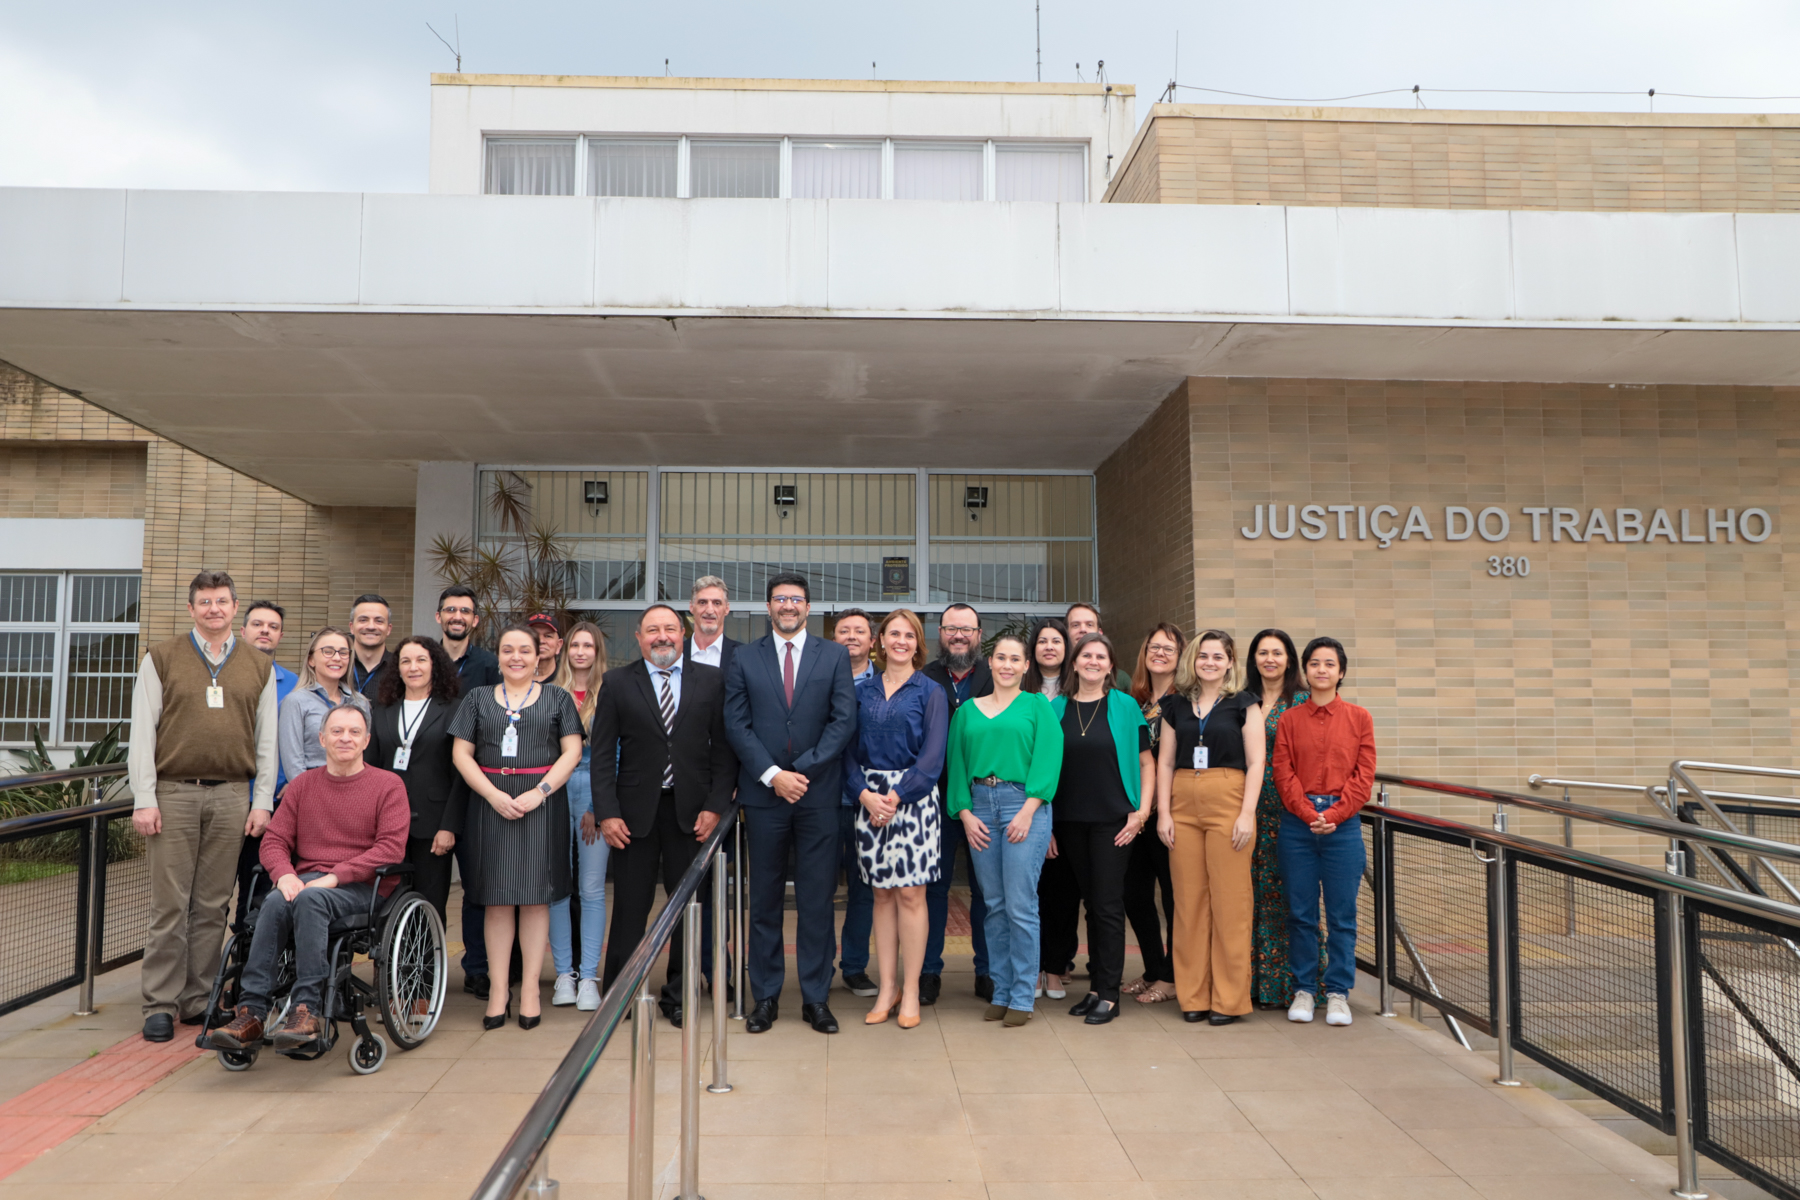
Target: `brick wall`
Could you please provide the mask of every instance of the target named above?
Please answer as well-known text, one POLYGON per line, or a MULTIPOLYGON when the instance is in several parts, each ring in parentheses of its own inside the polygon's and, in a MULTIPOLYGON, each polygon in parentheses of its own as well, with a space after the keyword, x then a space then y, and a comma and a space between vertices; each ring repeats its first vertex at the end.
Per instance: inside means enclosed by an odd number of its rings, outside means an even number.
POLYGON ((1425 110, 1292 109, 1197 105, 1155 105, 1106 199, 1129 202, 1629 211, 1800 212, 1800 118, 1781 116, 1436 112, 1425 110))
MULTIPOLYGON (((407 508, 339 507, 320 511, 329 514, 323 529, 331 584, 328 610, 330 623, 347 626, 354 597, 373 591, 390 601, 395 633, 391 642, 411 633, 412 617, 414 510, 407 508)), ((422 632, 436 636, 436 625, 422 632)))
POLYGON ((1194 610, 1194 532, 1191 508, 1190 407, 1188 387, 1184 382, 1096 472, 1097 540, 1101 579, 1100 600, 1125 667, 1134 664, 1139 641, 1152 624, 1169 616, 1186 628, 1194 610))
POLYGON ((138 519, 144 516, 146 459, 145 446, 0 442, 0 518, 95 518, 138 519))

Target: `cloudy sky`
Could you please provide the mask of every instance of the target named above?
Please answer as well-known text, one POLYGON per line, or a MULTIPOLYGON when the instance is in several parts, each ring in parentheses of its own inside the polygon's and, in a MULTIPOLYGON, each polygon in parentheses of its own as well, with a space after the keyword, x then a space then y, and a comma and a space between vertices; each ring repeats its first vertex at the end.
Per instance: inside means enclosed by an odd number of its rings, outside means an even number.
MULTIPOLYGON (((452 55, 425 27, 460 31, 464 70, 472 72, 664 74, 719 76, 868 78, 925 79, 1030 80, 1035 73, 1032 0, 918 0, 880 5, 801 0, 757 4, 672 0, 655 3, 441 0, 316 0, 305 4, 0 0, 0 185, 103 186, 423 191, 426 183, 428 73, 453 69, 452 55)), ((1430 107, 1647 110, 1645 92, 1800 97, 1800 4, 1781 0, 1293 0, 1282 3, 1042 0, 1043 79, 1091 78, 1099 59, 1113 82, 1137 84, 1140 120, 1177 67, 1182 84, 1276 97, 1321 98, 1422 84, 1430 107), (1631 92, 1627 95, 1458 95, 1437 88, 1631 92)), ((1704 100, 1658 95, 1657 111, 1800 111, 1800 100, 1704 100)), ((1411 105, 1409 94, 1354 102, 1411 105)), ((1183 100, 1231 99, 1184 89, 1183 100)))

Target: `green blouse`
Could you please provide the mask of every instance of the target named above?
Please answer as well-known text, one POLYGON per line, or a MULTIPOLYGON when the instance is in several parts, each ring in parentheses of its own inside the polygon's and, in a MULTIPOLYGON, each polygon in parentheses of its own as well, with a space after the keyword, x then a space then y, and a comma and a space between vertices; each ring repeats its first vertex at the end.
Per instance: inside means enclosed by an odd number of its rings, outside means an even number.
POLYGON ((1024 784, 1026 795, 1048 804, 1053 800, 1061 770, 1064 734, 1048 700, 1040 694, 1022 693, 995 717, 987 717, 973 700, 959 705, 950 725, 947 811, 952 817, 971 807, 971 780, 993 776, 1024 784))

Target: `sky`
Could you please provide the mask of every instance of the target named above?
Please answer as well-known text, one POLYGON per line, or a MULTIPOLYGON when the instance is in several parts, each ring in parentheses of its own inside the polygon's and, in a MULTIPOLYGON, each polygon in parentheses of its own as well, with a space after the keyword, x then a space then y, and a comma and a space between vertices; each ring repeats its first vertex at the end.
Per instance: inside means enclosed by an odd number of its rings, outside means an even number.
MULTIPOLYGON (((665 74, 715 76, 989 80, 1032 80, 1037 73, 1032 0, 918 0, 880 6, 824 0, 773 0, 760 4, 673 0, 654 3, 434 0, 318 0, 305 4, 0 0, 0 185, 421 192, 426 189, 429 73, 454 70, 456 60, 426 24, 461 44, 465 72, 665 74)), ((1800 112, 1800 5, 1790 0, 1298 0, 1254 3, 1041 0, 1042 79, 1091 79, 1102 60, 1110 82, 1136 84, 1140 121, 1178 69, 1181 101, 1258 103, 1218 91, 1307 100, 1421 85, 1429 108, 1648 111, 1654 86, 1656 111, 1800 112), (1456 94, 1443 89, 1539 89, 1628 95, 1456 94), (1790 98, 1766 100, 1688 100, 1668 93, 1790 98)), ((1410 92, 1346 102, 1411 108, 1410 92)))

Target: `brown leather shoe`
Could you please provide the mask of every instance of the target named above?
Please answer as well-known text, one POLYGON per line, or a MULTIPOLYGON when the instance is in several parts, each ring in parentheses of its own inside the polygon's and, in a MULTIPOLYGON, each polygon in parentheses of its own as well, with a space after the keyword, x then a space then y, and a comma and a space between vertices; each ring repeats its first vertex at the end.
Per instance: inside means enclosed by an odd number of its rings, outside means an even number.
POLYGON ((306 1004, 298 1004, 293 1007, 282 1027, 273 1036, 274 1045, 279 1049, 308 1049, 322 1034, 322 1021, 306 1004))
POLYGON ((263 1036, 264 1026, 262 1019, 246 1006, 239 1006, 235 1011, 235 1017, 227 1024, 211 1031, 208 1041, 213 1048, 240 1051, 259 1044, 263 1036))

